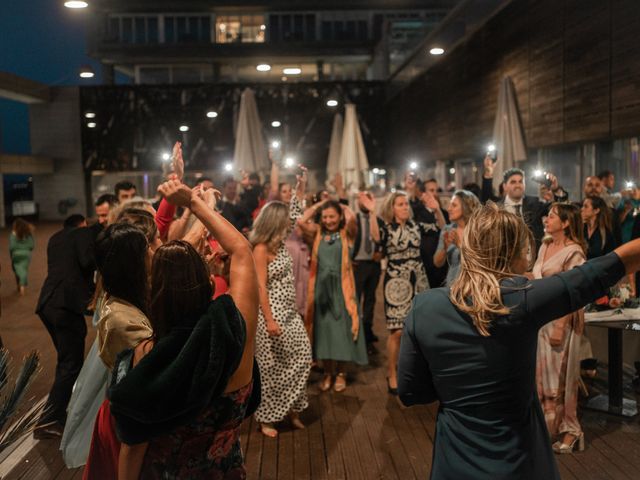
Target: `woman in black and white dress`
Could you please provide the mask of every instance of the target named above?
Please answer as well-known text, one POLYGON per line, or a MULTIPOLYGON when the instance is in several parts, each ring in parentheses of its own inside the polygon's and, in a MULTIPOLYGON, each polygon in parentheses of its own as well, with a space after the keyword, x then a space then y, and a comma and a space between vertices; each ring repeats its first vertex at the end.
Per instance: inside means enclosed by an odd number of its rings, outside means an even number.
POLYGON ((296 219, 302 215, 300 199, 304 197, 305 178, 299 178, 297 191, 289 207, 284 202, 274 201, 265 205, 256 219, 250 237, 253 246, 260 291, 260 308, 256 340, 256 356, 261 376, 261 403, 254 415, 263 434, 269 437, 276 437, 278 433, 274 424, 289 417, 294 428, 305 428, 298 415, 308 406, 306 387, 312 360, 310 343, 302 318, 297 311, 293 261, 284 243, 296 219))
POLYGON ((388 261, 384 279, 384 298, 386 322, 389 333, 387 340, 388 368, 388 393, 397 394, 397 363, 401 336, 405 318, 409 312, 415 295, 430 288, 420 252, 421 243, 427 231, 438 231, 445 222, 436 199, 430 193, 424 193, 421 199, 426 207, 436 212, 436 224, 413 221, 407 194, 403 192, 393 192, 385 198, 380 213, 384 223, 379 226, 375 212, 375 201, 362 194, 359 198, 363 206, 369 210, 371 234, 374 241, 381 245, 388 261))

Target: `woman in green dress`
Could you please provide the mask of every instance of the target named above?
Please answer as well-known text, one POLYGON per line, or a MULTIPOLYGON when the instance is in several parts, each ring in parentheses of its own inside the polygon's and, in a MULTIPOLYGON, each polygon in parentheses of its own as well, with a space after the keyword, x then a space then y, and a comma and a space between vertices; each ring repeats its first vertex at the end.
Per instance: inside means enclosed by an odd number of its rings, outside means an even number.
POLYGON ((334 391, 339 392, 346 390, 345 362, 353 362, 364 366, 368 363, 364 336, 360 327, 360 322, 355 293, 355 286, 349 250, 356 232, 355 216, 348 207, 332 200, 328 200, 316 204, 306 211, 299 223, 302 229, 315 236, 312 251, 305 323, 312 342, 315 359, 323 362, 324 376, 320 388, 323 392, 330 389, 335 376, 334 391), (320 222, 315 224, 312 220, 320 213, 320 222))
POLYGON ((13 270, 16 277, 17 287, 20 295, 24 295, 26 286, 28 285, 28 280, 27 276, 33 250, 34 246, 33 225, 18 217, 14 222, 12 228, 9 241, 9 249, 13 270))

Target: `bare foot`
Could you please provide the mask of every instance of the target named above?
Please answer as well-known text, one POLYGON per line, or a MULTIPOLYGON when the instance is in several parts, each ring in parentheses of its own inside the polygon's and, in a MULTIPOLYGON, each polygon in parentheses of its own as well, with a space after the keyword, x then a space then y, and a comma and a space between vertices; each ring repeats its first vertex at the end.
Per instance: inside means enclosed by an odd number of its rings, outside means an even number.
POLYGON ((19 294, 22 296, 26 295, 25 294, 25 287, 21 285, 18 290, 19 290, 19 294))
POLYGON ((298 413, 294 412, 291 412, 289 416, 290 416, 290 420, 293 427, 297 429, 303 429, 306 427, 305 426, 300 419, 298 413))
POLYGON ((278 432, 273 425, 274 424, 268 423, 263 423, 261 424, 260 425, 260 431, 266 436, 270 438, 275 438, 278 436, 278 432))

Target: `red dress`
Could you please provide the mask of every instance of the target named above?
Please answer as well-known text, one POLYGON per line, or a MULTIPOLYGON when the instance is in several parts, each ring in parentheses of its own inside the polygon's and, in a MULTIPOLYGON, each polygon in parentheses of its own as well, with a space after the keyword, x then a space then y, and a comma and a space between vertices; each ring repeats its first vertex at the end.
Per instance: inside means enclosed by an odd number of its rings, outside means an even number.
POLYGON ((83 480, 92 480, 117 479, 118 475, 118 463, 120 447, 120 443, 116 435, 114 417, 111 415, 109 399, 105 399, 98 412, 92 437, 90 450, 85 468, 83 474, 83 480))

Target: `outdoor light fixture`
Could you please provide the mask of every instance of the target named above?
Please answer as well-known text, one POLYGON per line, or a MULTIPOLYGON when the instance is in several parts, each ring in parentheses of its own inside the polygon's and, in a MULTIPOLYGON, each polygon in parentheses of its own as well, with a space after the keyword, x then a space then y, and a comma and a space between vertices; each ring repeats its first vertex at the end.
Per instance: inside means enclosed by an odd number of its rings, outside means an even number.
POLYGON ((285 166, 288 168, 290 168, 294 166, 295 164, 295 159, 292 157, 286 157, 285 160, 285 166))
POLYGON ((288 68, 284 68, 282 72, 286 75, 298 75, 302 73, 302 72, 301 68, 295 67, 286 67, 288 68))
POLYGON ((80 9, 88 7, 88 3, 84 1, 67 1, 63 4, 66 8, 75 9, 80 9))
POLYGON ((209 118, 216 118, 218 115, 219 114, 215 111, 210 111, 205 115, 209 118))
POLYGON ((92 68, 88 66, 82 66, 79 71, 79 76, 82 78, 89 79, 87 78, 92 78, 96 75, 95 74, 92 68))
POLYGON ((265 31, 266 29, 266 25, 262 24, 260 27, 260 29, 261 31, 265 31))
POLYGON ((281 122, 277 120, 275 120, 271 122, 271 126, 275 128, 277 128, 281 126, 281 122))
POLYGON ((224 166, 224 170, 228 172, 232 171, 233 167, 233 164, 230 162, 226 162, 224 166))
POLYGON ((411 161, 409 165, 410 170, 417 170, 418 167, 418 163, 415 161, 411 161))
POLYGON ((89 122, 88 124, 87 122, 87 127, 90 128, 94 128, 96 127, 96 123, 94 122, 89 122))
POLYGON ((165 153, 162 154, 162 160, 167 161, 171 159, 171 154, 165 152, 165 153))
POLYGON ((436 56, 444 54, 444 49, 440 47, 435 47, 430 49, 429 53, 436 56))
POLYGON ((180 131, 183 132, 187 132, 189 131, 189 127, 186 125, 181 125, 179 128, 180 131))
POLYGON ((260 71, 261 72, 267 72, 271 70, 271 66, 268 64, 260 64, 256 66, 256 70, 260 71))
POLYGON ((97 117, 95 112, 86 112, 85 114, 85 118, 90 119, 97 117))
POLYGON ((275 141, 272 141, 271 146, 272 148, 276 149, 280 148, 281 142, 277 140, 273 140, 275 141))
POLYGON ((338 101, 334 99, 331 99, 326 102, 326 104, 327 106, 332 107, 336 107, 338 105, 338 101))

